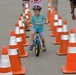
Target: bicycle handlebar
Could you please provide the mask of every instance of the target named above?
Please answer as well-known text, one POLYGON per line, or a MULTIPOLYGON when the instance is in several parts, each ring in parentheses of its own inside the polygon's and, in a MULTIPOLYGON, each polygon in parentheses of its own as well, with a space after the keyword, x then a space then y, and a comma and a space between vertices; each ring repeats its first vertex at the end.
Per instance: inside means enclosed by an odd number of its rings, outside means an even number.
MULTIPOLYGON (((43 23, 41 24, 49 24, 45 22, 43 23)), ((32 22, 30 22, 30 24, 35 24, 32 22)))

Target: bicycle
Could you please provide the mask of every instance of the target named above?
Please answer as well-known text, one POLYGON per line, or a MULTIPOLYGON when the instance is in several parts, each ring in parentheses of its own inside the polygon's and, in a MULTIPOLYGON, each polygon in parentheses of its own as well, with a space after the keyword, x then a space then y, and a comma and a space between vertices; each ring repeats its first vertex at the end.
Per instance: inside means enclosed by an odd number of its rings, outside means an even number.
MULTIPOLYGON (((36 32, 36 37, 34 39, 33 44, 34 42, 33 47, 35 47, 35 55, 38 57, 40 53, 40 51, 42 44, 41 46, 42 42, 41 39, 39 35, 39 32, 36 32)), ((42 24, 49 24, 44 22, 43 22, 42 24)), ((34 23, 32 22, 29 23, 34 25, 34 23)), ((47 51, 43 48, 42 49, 43 51, 47 51)))
MULTIPOLYGON (((41 40, 39 34, 39 32, 36 32, 36 36, 34 40, 35 53, 36 56, 39 56, 41 47, 41 40)), ((42 48, 43 51, 47 51, 45 50, 42 48)))

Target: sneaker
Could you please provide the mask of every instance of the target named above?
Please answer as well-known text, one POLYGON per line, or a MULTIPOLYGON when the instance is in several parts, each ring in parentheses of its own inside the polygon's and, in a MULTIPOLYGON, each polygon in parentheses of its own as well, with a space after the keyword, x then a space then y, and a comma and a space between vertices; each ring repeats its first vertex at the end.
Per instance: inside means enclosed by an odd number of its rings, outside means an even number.
POLYGON ((33 45, 30 45, 29 50, 32 51, 33 49, 33 45))
POLYGON ((46 46, 43 46, 42 49, 44 51, 46 51, 46 46))

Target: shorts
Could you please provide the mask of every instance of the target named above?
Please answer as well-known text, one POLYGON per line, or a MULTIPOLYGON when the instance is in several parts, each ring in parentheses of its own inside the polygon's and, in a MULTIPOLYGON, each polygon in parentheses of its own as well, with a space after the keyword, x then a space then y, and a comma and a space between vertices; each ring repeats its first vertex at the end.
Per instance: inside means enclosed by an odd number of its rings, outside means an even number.
MULTIPOLYGON (((44 37, 44 30, 43 32, 39 32, 40 37, 44 37)), ((33 28, 32 31, 33 33, 33 31, 36 32, 37 32, 36 29, 33 28)))

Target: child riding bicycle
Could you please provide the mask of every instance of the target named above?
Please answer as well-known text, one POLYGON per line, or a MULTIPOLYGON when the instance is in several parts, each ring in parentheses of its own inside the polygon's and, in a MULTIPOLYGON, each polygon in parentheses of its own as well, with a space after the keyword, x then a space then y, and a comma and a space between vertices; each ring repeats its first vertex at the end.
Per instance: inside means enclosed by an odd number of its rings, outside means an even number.
POLYGON ((41 38, 42 42, 42 46, 44 49, 45 51, 46 49, 45 43, 44 32, 44 21, 47 22, 47 21, 44 14, 40 14, 40 12, 42 8, 40 5, 41 4, 36 4, 38 3, 34 4, 32 8, 34 13, 35 14, 31 17, 32 29, 30 37, 30 45, 29 49, 30 51, 33 50, 33 46, 34 36, 36 33, 37 32, 38 32, 41 38))

